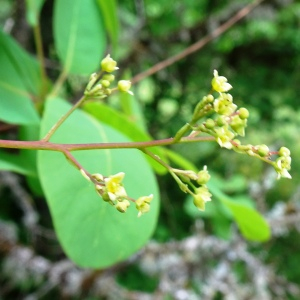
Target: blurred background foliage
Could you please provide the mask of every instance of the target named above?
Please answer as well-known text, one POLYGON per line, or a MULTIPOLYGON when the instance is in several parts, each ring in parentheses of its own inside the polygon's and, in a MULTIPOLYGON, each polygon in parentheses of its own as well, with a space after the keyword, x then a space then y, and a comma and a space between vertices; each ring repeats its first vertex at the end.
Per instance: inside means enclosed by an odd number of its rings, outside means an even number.
MULTIPOLYGON (((300 203, 298 190, 300 179, 300 140, 299 136, 300 118, 299 98, 300 94, 300 2, 296 0, 265 0, 252 12, 222 35, 208 44, 199 51, 190 55, 157 73, 135 84, 134 93, 144 113, 147 127, 154 138, 163 138, 173 136, 182 125, 190 119, 195 104, 210 91, 210 83, 214 69, 228 78, 233 87, 231 92, 237 104, 248 108, 250 112, 248 127, 243 142, 253 144, 266 144, 275 150, 282 145, 286 145, 291 151, 293 160, 291 174, 294 179, 277 181, 275 172, 259 161, 222 149, 214 143, 187 145, 178 145, 173 148, 201 169, 204 164, 223 185, 228 195, 241 198, 250 202, 266 215, 280 203, 285 203, 289 210, 284 213, 289 214, 299 209, 300 203)), ((202 0, 198 1, 186 0, 179 1, 169 0, 160 1, 146 0, 125 1, 119 0, 118 5, 118 14, 120 25, 119 40, 117 47, 110 49, 126 77, 138 74, 157 63, 182 51, 208 34, 226 21, 249 2, 245 0, 202 0)), ((162 209, 158 226, 153 238, 160 242, 164 242, 174 239, 182 239, 188 236, 196 219, 203 219, 207 233, 216 235, 224 239, 231 239, 232 223, 221 213, 214 211, 207 205, 208 210, 204 213, 194 215, 183 200, 184 196, 170 176, 158 176, 162 198, 162 209)), ((290 281, 299 283, 300 273, 299 269, 300 257, 299 231, 292 230, 277 238, 273 238, 268 243, 251 245, 254 253, 265 252, 265 262, 274 265, 276 269, 290 281)), ((47 0, 42 11, 41 23, 49 73, 54 77, 59 73, 54 50, 51 24, 53 0, 47 0)), ((0 23, 4 28, 11 25, 9 19, 21 25, 24 20, 24 1, 0 0, 0 23)), ((13 25, 12 33, 28 51, 34 52, 33 36, 28 27, 13 25)), ((1 205, 1 215, 10 216, 13 222, 18 219, 18 211, 13 210, 4 200, 1 205)), ((69 93, 75 96, 84 82, 75 77, 68 81, 69 93)), ((123 280, 120 273, 120 280, 130 287, 141 276, 137 270, 137 275, 130 279, 123 280)), ((52 250, 39 249, 40 252, 51 257, 52 250)), ((39 204, 41 210, 48 214, 44 205, 39 204)), ((50 226, 49 218, 45 217, 46 226, 50 226)))
MULTIPOLYGON (((173 137, 179 127, 190 118, 194 106, 202 96, 209 92, 211 75, 214 69, 228 78, 234 88, 231 92, 237 104, 248 108, 250 112, 249 123, 243 143, 259 144, 265 143, 275 150, 280 145, 286 145, 290 148, 293 160, 291 173, 294 180, 275 181, 276 175, 265 165, 258 161, 226 150, 220 151, 218 146, 214 144, 176 145, 172 148, 199 166, 205 165, 224 180, 230 195, 251 195, 257 207, 265 214, 279 202, 290 202, 290 206, 299 206, 299 200, 293 197, 299 187, 299 166, 300 141, 299 137, 300 115, 299 101, 300 87, 300 1, 276 1, 265 1, 245 18, 199 51, 174 64, 151 77, 145 79, 137 84, 135 90, 136 97, 143 105, 148 122, 148 127, 154 138, 173 137)), ((124 67, 130 68, 133 74, 139 73, 155 64, 181 51, 199 40, 222 24, 250 1, 179 1, 167 0, 163 3, 153 0, 143 2, 120 2, 121 41, 122 49, 115 52, 122 58, 124 67)), ((192 223, 188 209, 182 210, 182 194, 173 184, 173 180, 166 176, 160 179, 163 197, 163 208, 159 225, 155 237, 159 239, 180 238, 186 236, 192 223)), ((271 249, 269 260, 276 258, 278 269, 287 275, 290 280, 299 282, 300 274, 295 268, 288 267, 289 263, 285 265, 286 259, 280 258, 281 251, 291 254, 293 261, 300 262, 299 249, 294 243, 296 232, 290 232, 279 240, 275 239, 264 245, 260 245, 261 249, 271 249)), ((206 225, 208 232, 214 232, 226 238, 230 235, 218 229, 226 227, 226 222, 215 217, 209 218, 209 206, 206 225)))

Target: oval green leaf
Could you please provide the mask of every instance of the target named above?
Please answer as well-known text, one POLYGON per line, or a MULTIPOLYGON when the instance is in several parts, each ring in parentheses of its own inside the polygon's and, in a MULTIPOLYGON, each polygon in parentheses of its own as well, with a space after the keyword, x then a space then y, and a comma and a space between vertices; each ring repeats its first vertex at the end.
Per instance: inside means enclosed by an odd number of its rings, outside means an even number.
MULTIPOLYGON (((147 162, 138 150, 114 149, 116 150, 93 150, 72 152, 76 159, 91 173, 100 173, 106 176, 122 171, 126 174, 124 182, 128 195, 134 198, 144 195, 154 194, 150 212, 138 218, 136 210, 133 203, 126 213, 122 214, 101 199, 94 190, 93 184, 89 182, 65 159, 64 155, 58 152, 46 151, 38 151, 38 168, 41 181, 51 213, 58 237, 66 253, 74 262, 83 267, 102 268, 107 267, 125 259, 142 247, 149 239, 156 225, 159 206, 159 192, 153 172, 147 162)), ((61 143, 126 142, 127 138, 112 128, 102 124, 84 112, 79 110, 74 112, 52 137, 51 141, 61 143)), ((53 125, 70 107, 65 101, 54 99, 47 99, 44 117, 42 122, 41 137, 45 134, 53 125)))
POLYGON ((103 55, 106 44, 106 38, 101 15, 99 8, 95 0, 56 0, 54 10, 54 37, 56 49, 61 60, 64 65, 64 69, 66 73, 70 73, 88 75, 96 70, 100 67, 100 61, 103 55))
POLYGON ((255 241, 262 242, 266 241, 270 239, 271 233, 269 225, 267 222, 259 212, 245 204, 236 203, 233 201, 223 199, 222 202, 230 209, 237 224, 240 230, 244 237, 251 241, 255 241))

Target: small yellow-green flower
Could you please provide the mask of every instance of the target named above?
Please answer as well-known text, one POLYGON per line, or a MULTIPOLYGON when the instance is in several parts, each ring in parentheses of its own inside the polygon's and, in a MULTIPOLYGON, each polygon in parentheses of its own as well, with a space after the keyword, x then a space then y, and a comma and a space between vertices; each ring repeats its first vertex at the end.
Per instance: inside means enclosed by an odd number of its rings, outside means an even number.
POLYGON ((133 95, 133 93, 134 92, 130 91, 131 86, 131 82, 128 80, 120 80, 118 83, 118 88, 121 92, 125 92, 130 94, 133 95))
POLYGON ((210 177, 211 177, 209 173, 208 172, 206 164, 203 169, 204 170, 199 171, 197 175, 198 176, 197 181, 197 182, 199 185, 203 185, 207 183, 209 181, 210 177))
POLYGON ((221 93, 224 92, 226 92, 232 88, 232 86, 226 81, 228 81, 226 77, 222 76, 219 76, 217 70, 214 70, 214 78, 213 78, 211 83, 214 90, 221 93))
POLYGON ((268 146, 264 144, 260 145, 259 145, 255 148, 257 148, 257 152, 259 156, 264 157, 269 155, 269 151, 270 151, 268 146))
POLYGON ((230 126, 233 130, 235 132, 239 135, 241 136, 245 136, 245 128, 247 125, 247 119, 242 119, 241 120, 240 115, 236 115, 232 117, 231 120, 230 126))
POLYGON ((126 173, 120 172, 116 174, 108 177, 104 179, 106 190, 107 193, 112 201, 116 200, 118 198, 126 198, 127 196, 126 190, 125 189, 122 183, 122 181, 126 173))
POLYGON ((217 114, 222 115, 229 116, 234 113, 237 108, 237 104, 236 106, 232 101, 232 95, 231 95, 227 93, 220 93, 220 95, 214 102, 214 109, 217 114))
POLYGON ((277 173, 278 174, 277 179, 280 179, 281 177, 290 179, 292 178, 289 172, 288 172, 291 168, 291 157, 289 156, 282 156, 278 158, 275 163, 274 166, 277 173))
POLYGON ((130 202, 126 199, 125 199, 121 201, 117 201, 119 202, 115 205, 115 207, 118 211, 122 213, 126 212, 127 208, 130 206, 130 202))
POLYGON ((216 139, 219 145, 224 148, 231 149, 232 149, 233 145, 232 145, 231 141, 235 136, 236 135, 227 128, 229 127, 224 126, 214 129, 214 130, 216 134, 216 139))
POLYGON ((211 200, 212 194, 209 192, 207 187, 205 186, 203 186, 198 188, 194 191, 197 193, 193 194, 194 201, 193 199, 194 206, 195 205, 199 210, 203 211, 205 210, 205 206, 206 202, 212 201, 211 200))
POLYGON ((111 58, 109 54, 101 61, 101 67, 103 71, 110 73, 118 69, 117 64, 117 62, 111 58))
POLYGON ((136 207, 138 211, 139 211, 138 216, 139 217, 143 214, 148 212, 150 209, 150 202, 152 201, 153 197, 153 195, 151 194, 148 196, 143 196, 137 199, 136 202, 136 207))

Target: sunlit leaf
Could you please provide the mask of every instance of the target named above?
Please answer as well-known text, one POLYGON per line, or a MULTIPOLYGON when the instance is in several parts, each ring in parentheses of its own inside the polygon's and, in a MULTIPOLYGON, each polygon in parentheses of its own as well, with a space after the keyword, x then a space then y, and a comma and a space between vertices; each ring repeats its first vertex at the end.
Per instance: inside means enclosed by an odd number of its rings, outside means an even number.
POLYGON ((268 240, 270 237, 271 233, 269 225, 262 215, 252 206, 254 205, 250 203, 248 198, 245 199, 241 198, 232 199, 225 194, 220 190, 218 188, 214 188, 212 191, 214 197, 218 198, 218 200, 222 202, 225 207, 230 210, 233 218, 236 222, 243 236, 249 240, 254 241, 258 241, 262 242, 268 240))
POLYGON ((71 73, 88 75, 99 68, 106 44, 106 38, 103 23, 103 19, 96 1, 92 0, 56 0, 54 8, 54 33, 55 47, 62 62, 66 73, 71 73))
POLYGON ((268 223, 258 211, 243 204, 237 203, 233 201, 222 199, 223 203, 230 209, 239 228, 244 237, 252 241, 257 241, 261 242, 266 241, 270 238, 271 234, 270 228, 268 223))
MULTIPOLYGON (((137 219, 137 212, 133 203, 126 213, 122 214, 101 199, 94 190, 94 186, 83 177, 78 170, 68 163, 63 154, 51 151, 39 151, 38 156, 38 162, 39 174, 51 213, 58 237, 67 255, 80 266, 99 268, 107 267, 126 258, 143 246, 152 234, 156 224, 159 205, 159 191, 152 170, 138 150, 100 150, 78 151, 73 153, 77 160, 91 173, 101 173, 106 176, 122 171, 126 174, 124 182, 128 195, 136 199, 140 196, 153 193, 154 197, 150 212, 137 219)), ((76 111, 71 116, 54 135, 51 141, 63 143, 128 142, 127 138, 110 127, 103 125, 89 115, 81 111, 76 111)), ((59 99, 49 99, 46 104, 44 118, 42 122, 41 137, 46 133, 62 114, 68 110, 70 105, 59 99)))

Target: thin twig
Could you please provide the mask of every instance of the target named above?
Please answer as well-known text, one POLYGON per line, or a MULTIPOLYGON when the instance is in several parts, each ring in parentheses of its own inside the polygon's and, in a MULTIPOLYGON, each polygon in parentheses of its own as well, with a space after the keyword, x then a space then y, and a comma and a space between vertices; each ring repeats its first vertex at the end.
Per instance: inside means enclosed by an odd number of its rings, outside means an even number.
POLYGON ((197 42, 187 48, 183 51, 165 60, 158 63, 152 67, 145 71, 135 76, 131 79, 132 85, 140 81, 145 78, 154 74, 182 59, 191 54, 199 50, 211 41, 219 36, 230 28, 236 23, 247 15, 257 6, 265 0, 258 0, 246 6, 239 11, 231 18, 212 32, 197 42))
POLYGON ((45 136, 42 140, 42 141, 47 142, 55 132, 69 116, 84 102, 85 98, 85 96, 83 96, 71 107, 67 113, 60 118, 58 122, 54 124, 54 125, 45 136))
POLYGON ((33 27, 34 37, 36 46, 38 61, 39 59, 40 72, 41 76, 42 86, 40 97, 41 97, 40 101, 43 101, 44 96, 46 95, 47 81, 47 77, 45 69, 44 54, 42 42, 42 37, 40 29, 40 25, 39 23, 33 27))

